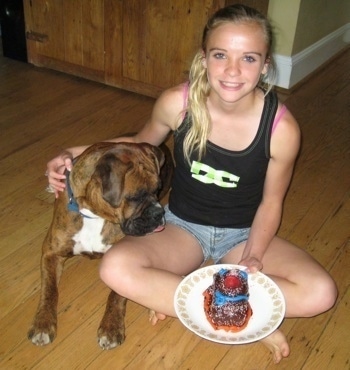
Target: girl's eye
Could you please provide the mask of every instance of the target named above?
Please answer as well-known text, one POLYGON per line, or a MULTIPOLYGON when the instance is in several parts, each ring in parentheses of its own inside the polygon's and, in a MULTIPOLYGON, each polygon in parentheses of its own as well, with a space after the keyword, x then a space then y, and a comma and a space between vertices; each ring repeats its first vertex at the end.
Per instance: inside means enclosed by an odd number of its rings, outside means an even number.
POLYGON ((222 53, 216 53, 212 56, 214 56, 214 58, 219 59, 224 59, 225 57, 226 56, 222 53))
POLYGON ((244 59, 246 61, 250 63, 251 63, 255 62, 255 58, 251 56, 245 56, 244 59))

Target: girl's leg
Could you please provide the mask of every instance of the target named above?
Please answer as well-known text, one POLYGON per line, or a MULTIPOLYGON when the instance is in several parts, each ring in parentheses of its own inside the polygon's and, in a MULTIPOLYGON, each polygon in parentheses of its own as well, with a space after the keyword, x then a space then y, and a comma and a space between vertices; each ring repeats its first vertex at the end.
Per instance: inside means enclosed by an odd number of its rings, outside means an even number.
MULTIPOLYGON (((289 242, 276 236, 272 241, 262 260, 263 266, 262 272, 269 276, 278 284, 284 295, 286 302, 286 317, 309 317, 317 315, 330 309, 334 304, 337 297, 337 289, 334 281, 324 268, 306 252, 289 242)), ((275 362, 279 362, 284 357, 288 356, 289 352, 289 347, 285 337, 280 331, 276 331, 263 341, 270 349, 273 353, 275 362)), ((225 263, 239 263, 244 247, 244 242, 226 255, 222 262, 225 263)))
POLYGON ((125 237, 108 251, 103 258, 100 269, 101 279, 113 290, 125 297, 157 312, 171 316, 176 316, 173 304, 175 291, 183 276, 191 272, 200 266, 203 261, 203 255, 202 250, 196 238, 180 228, 169 223, 162 232, 152 234, 142 237, 125 237))
MULTIPOLYGON (((262 272, 272 278, 278 285, 282 291, 286 300, 286 317, 311 317, 329 310, 334 304, 337 297, 337 288, 334 281, 325 269, 305 251, 285 240, 278 237, 274 237, 262 260, 263 266, 262 272)), ((244 246, 243 243, 226 255, 223 260, 224 263, 239 263, 244 246)))

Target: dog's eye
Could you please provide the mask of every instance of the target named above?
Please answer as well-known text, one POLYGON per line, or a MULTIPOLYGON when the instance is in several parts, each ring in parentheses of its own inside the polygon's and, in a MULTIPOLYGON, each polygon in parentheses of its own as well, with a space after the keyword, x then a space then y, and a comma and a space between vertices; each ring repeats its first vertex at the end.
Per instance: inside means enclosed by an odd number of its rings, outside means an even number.
POLYGON ((137 193, 136 194, 130 195, 126 197, 129 202, 135 202, 139 203, 145 200, 147 196, 147 192, 143 191, 137 193))
POLYGON ((140 198, 135 196, 129 196, 125 198, 129 201, 127 202, 133 202, 137 203, 135 202, 140 202, 140 198))

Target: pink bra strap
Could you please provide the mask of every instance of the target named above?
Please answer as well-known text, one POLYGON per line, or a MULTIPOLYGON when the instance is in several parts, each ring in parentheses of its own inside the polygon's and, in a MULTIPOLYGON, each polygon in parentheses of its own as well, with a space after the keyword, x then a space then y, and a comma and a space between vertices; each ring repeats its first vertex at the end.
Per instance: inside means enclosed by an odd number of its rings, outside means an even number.
POLYGON ((182 119, 184 119, 186 114, 186 112, 188 101, 189 82, 185 82, 187 83, 184 83, 183 94, 183 110, 182 119))
POLYGON ((278 124, 280 120, 283 116, 286 111, 287 111, 287 107, 284 105, 283 105, 280 110, 277 116, 275 116, 275 117, 272 128, 271 134, 273 134, 274 131, 278 124))

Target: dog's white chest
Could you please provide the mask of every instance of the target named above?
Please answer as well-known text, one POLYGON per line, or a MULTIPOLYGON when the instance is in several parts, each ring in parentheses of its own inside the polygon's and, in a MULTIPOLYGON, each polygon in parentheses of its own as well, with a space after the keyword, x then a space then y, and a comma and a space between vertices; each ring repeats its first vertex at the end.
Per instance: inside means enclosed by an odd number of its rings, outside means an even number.
POLYGON ((85 209, 80 212, 89 217, 83 217, 83 227, 74 235, 73 239, 75 243, 73 249, 74 255, 78 255, 84 253, 105 253, 111 246, 103 243, 102 238, 102 229, 104 225, 105 220, 95 215, 90 211, 85 209))

